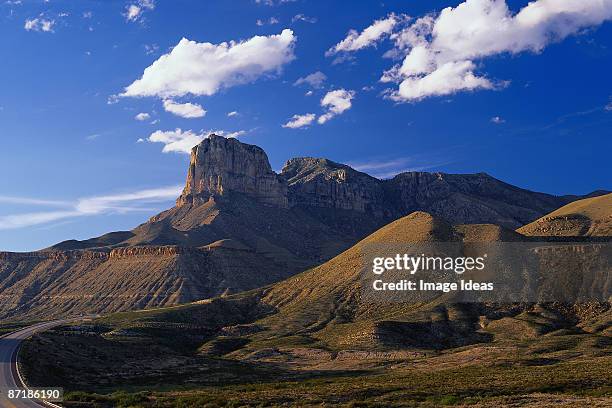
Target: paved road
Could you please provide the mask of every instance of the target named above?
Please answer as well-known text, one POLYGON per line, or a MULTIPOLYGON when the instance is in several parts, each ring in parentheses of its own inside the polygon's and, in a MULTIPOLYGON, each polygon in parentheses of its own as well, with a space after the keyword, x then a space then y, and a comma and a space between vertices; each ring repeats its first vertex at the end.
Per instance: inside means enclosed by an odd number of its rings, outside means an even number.
POLYGON ((56 321, 46 322, 33 325, 12 333, 0 338, 0 407, 5 408, 29 408, 33 407, 38 408, 47 406, 33 400, 8 400, 4 393, 9 389, 23 388, 16 371, 16 359, 17 351, 21 342, 36 333, 69 322, 69 320, 58 320, 56 321))

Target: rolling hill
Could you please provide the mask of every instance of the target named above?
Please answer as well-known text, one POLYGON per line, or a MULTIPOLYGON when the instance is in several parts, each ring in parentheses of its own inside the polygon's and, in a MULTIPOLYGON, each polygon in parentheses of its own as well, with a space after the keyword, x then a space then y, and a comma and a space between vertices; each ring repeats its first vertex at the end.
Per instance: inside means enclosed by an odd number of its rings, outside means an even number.
POLYGON ((582 199, 566 205, 516 230, 523 234, 531 236, 612 236, 612 215, 610 210, 612 207, 612 194, 582 199))
POLYGON ((415 400, 438 401, 439 395, 461 390, 462 398, 475 394, 484 405, 495 405, 495 399, 527 389, 548 403, 562 394, 549 395, 550 390, 601 392, 609 378, 612 311, 609 302, 565 303, 561 302, 485 303, 457 303, 454 296, 442 293, 426 301, 383 302, 364 297, 362 273, 369 246, 380 245, 452 243, 464 248, 486 244, 529 244, 531 240, 509 229, 489 224, 454 225, 424 212, 416 212, 388 224, 321 265, 267 287, 178 306, 109 315, 89 323, 62 328, 33 338, 23 350, 28 379, 35 385, 68 384, 74 390, 106 390, 135 385, 141 387, 162 383, 169 389, 177 388, 171 396, 192 395, 184 387, 185 381, 198 387, 199 403, 204 404, 217 393, 208 386, 224 383, 223 394, 237 403, 270 400, 277 404, 333 404, 358 400, 379 401, 376 397, 384 395, 396 402, 400 391, 415 400), (362 392, 365 383, 372 384, 367 393, 362 392), (496 385, 485 388, 493 377, 496 385), (249 393, 256 382, 256 393, 249 393), (41 372, 55 373, 51 378, 41 372), (46 351, 41 360, 39 350, 46 351))

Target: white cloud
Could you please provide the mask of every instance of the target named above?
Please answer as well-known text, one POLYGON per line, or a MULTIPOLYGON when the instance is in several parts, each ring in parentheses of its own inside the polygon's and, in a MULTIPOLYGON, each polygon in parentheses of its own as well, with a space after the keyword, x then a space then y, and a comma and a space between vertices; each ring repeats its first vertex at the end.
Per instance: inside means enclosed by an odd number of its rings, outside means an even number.
POLYGON ((382 179, 390 178, 398 174, 411 171, 421 171, 439 167, 451 162, 442 160, 441 161, 431 162, 431 158, 415 156, 413 157, 407 157, 380 159, 376 159, 364 162, 349 163, 350 166, 359 171, 365 172, 375 177, 382 179))
POLYGON ((203 109, 201 105, 197 104, 189 103, 182 103, 184 104, 177 103, 172 100, 166 99, 163 103, 164 108, 166 111, 178 116, 185 118, 199 118, 204 117, 207 111, 203 109))
POLYGON ((42 224, 68 218, 76 217, 82 215, 76 211, 47 211, 43 212, 23 213, 10 215, 0 216, 0 230, 17 229, 42 224))
POLYGON ((180 194, 181 189, 180 185, 168 187, 142 190, 128 193, 112 195, 99 196, 79 199, 75 207, 77 211, 83 214, 97 214, 108 211, 121 212, 138 211, 142 209, 135 207, 130 203, 143 204, 164 201, 175 198, 180 194))
POLYGON ((500 85, 495 84, 485 77, 477 76, 473 71, 476 65, 471 61, 458 61, 445 63, 426 75, 419 77, 410 76, 406 78, 400 83, 398 92, 391 95, 391 98, 395 100, 419 100, 425 97, 447 95, 460 91, 464 91, 480 89, 493 89, 500 85))
POLYGON ((499 116, 493 116, 490 121, 495 124, 502 124, 506 122, 506 120, 499 116))
POLYGON ((88 19, 88 18, 92 18, 93 17, 93 13, 90 11, 86 11, 82 13, 82 17, 88 19))
POLYGON ((309 17, 303 14, 298 14, 294 16, 291 21, 294 23, 298 21, 302 21, 304 22, 313 24, 317 22, 317 18, 313 17, 309 17))
POLYGON ((240 136, 244 135, 248 132, 244 130, 242 130, 231 132, 224 131, 220 130, 216 130, 218 131, 209 131, 208 134, 214 134, 226 137, 227 138, 236 138, 240 136))
POLYGON ((274 17, 271 17, 266 21, 259 19, 256 20, 256 25, 259 26, 263 26, 267 24, 270 25, 278 24, 279 22, 279 20, 278 19, 274 17))
POLYGON ((140 1, 127 5, 124 15, 126 19, 126 21, 131 22, 135 22, 141 20, 142 14, 146 11, 155 9, 155 4, 154 0, 138 0, 140 1))
POLYGON ((55 20, 39 17, 41 18, 26 19, 24 26, 24 30, 31 31, 53 32, 53 28, 55 24, 55 20))
POLYGON ((62 210, 40 211, 0 216, 0 230, 18 229, 70 218, 99 215, 103 214, 124 213, 138 211, 151 211, 150 208, 143 207, 144 204, 162 202, 175 199, 183 189, 181 185, 167 187, 134 191, 129 193, 81 198, 73 202, 10 197, 0 197, 0 202, 4 202, 53 207, 66 207, 62 210))
POLYGON ((232 138, 238 137, 246 134, 246 131, 242 130, 231 132, 220 130, 201 131, 201 133, 197 133, 190 130, 183 131, 182 129, 178 128, 172 131, 164 131, 158 130, 151 134, 146 140, 152 143, 162 143, 165 145, 161 152, 168 153, 172 152, 189 154, 192 148, 197 145, 208 136, 211 134, 232 138))
POLYGON ((141 121, 145 121, 149 119, 150 119, 150 114, 145 112, 140 112, 142 113, 138 113, 135 117, 136 120, 141 121))
POLYGON ((399 16, 393 13, 391 13, 385 18, 374 21, 370 26, 365 29, 360 33, 353 29, 349 31, 347 37, 335 45, 326 52, 326 56, 331 56, 343 52, 350 52, 359 50, 374 45, 383 38, 391 33, 398 23, 408 18, 404 15, 399 16))
POLYGON ((316 117, 316 115, 312 113, 309 113, 301 115, 293 115, 291 119, 285 124, 281 126, 285 128, 290 128, 294 129, 308 126, 312 124, 316 117))
POLYGON ((305 94, 305 96, 309 96, 313 95, 314 92, 312 90, 308 90, 305 94))
POLYGON ((316 89, 320 89, 323 85, 327 78, 327 77, 322 71, 317 71, 304 77, 301 77, 295 81, 294 86, 298 86, 303 84, 307 84, 316 89))
POLYGON ((239 115, 239 112, 236 111, 232 111, 227 113, 227 117, 234 117, 239 115))
POLYGON ((70 206, 71 203, 67 201, 54 200, 38 199, 27 198, 23 197, 5 196, 0 196, 0 203, 12 204, 29 205, 45 206, 64 207, 70 206))
POLYGON ((127 6, 125 14, 126 19, 129 21, 135 21, 138 17, 140 14, 142 10, 141 9, 138 5, 132 4, 128 6, 127 6))
POLYGON ((163 99, 188 95, 213 95, 223 88, 251 82, 266 74, 278 73, 283 66, 295 58, 293 50, 296 38, 291 30, 285 29, 279 35, 256 36, 244 41, 215 44, 209 43, 198 43, 184 38, 167 54, 163 55, 144 71, 143 76, 127 87, 121 96, 131 97, 157 96, 163 99))
POLYGON ((157 53, 159 49, 159 46, 156 44, 145 44, 143 45, 145 52, 145 54, 149 55, 157 53))
POLYGON ((147 141, 154 143, 163 143, 164 145, 162 152, 167 153, 173 152, 190 154, 192 148, 198 144, 204 139, 205 135, 195 133, 191 130, 183 131, 179 127, 173 131, 165 131, 157 130, 148 137, 147 141))
POLYGON ((268 6, 275 6, 287 3, 295 2, 297 0, 255 0, 255 3, 268 6))
POLYGON ((475 73, 477 61, 495 55, 507 53, 512 54, 528 51, 536 53, 540 52, 550 43, 559 41, 586 28, 598 25, 612 18, 612 0, 534 0, 513 15, 504 0, 467 0, 457 6, 444 8, 439 14, 418 19, 411 26, 391 35, 397 49, 405 54, 403 62, 385 73, 381 80, 385 82, 397 81, 400 87, 389 96, 396 101, 413 101, 432 96, 453 94, 460 91, 482 89, 494 89, 505 85, 475 73))
MULTIPOLYGON (((338 89, 327 92, 320 102, 321 106, 327 110, 317 118, 317 123, 321 124, 325 123, 334 117, 341 114, 352 107, 352 100, 355 96, 355 91, 342 89, 338 89)), ((300 115, 296 114, 285 124, 281 127, 290 128, 299 128, 311 125, 317 116, 312 113, 308 113, 300 115)))
POLYGON ((327 112, 319 117, 317 120, 319 124, 323 124, 334 117, 341 114, 352 107, 352 100, 355 96, 355 92, 351 90, 339 89, 328 92, 322 99, 321 107, 327 108, 327 112))

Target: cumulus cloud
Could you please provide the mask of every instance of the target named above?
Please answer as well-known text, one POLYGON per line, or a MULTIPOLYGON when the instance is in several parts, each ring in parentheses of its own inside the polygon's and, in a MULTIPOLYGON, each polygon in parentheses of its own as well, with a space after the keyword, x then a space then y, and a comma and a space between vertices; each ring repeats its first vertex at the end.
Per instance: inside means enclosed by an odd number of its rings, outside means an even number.
POLYGON ((400 21, 404 20, 408 17, 404 15, 398 15, 391 13, 385 18, 374 21, 372 24, 361 32, 351 29, 348 34, 347 37, 332 47, 326 52, 326 56, 332 56, 339 53, 357 51, 370 46, 374 45, 388 35, 392 33, 393 30, 400 21))
POLYGON ((27 31, 52 32, 54 32, 53 28, 55 24, 55 20, 39 17, 40 18, 26 19, 24 25, 24 29, 27 31))
POLYGON ((285 128, 290 128, 294 129, 308 126, 312 124, 316 117, 316 115, 312 113, 309 113, 301 115, 293 115, 292 118, 285 124, 281 126, 285 128))
POLYGON ((60 210, 52 210, 14 214, 0 216, 0 230, 16 229, 34 226, 64 219, 105 214, 123 213, 139 211, 151 211, 152 209, 142 205, 173 200, 181 193, 182 185, 173 186, 141 190, 125 193, 81 198, 74 201, 64 201, 46 200, 17 197, 0 197, 0 202, 7 202, 20 204, 53 207, 65 207, 60 210))
POLYGON ((294 46, 296 39, 292 30, 286 29, 277 35, 263 36, 255 36, 247 40, 238 42, 233 41, 218 44, 200 43, 183 38, 168 54, 163 55, 145 70, 142 77, 125 88, 122 97, 134 97, 157 96, 164 99, 183 96, 189 94, 198 96, 216 94, 220 89, 251 82, 266 74, 279 73, 282 67, 294 59, 294 46))
POLYGON ((162 152, 167 153, 173 152, 184 153, 190 153, 191 149, 198 144, 204 139, 205 135, 199 134, 189 130, 184 131, 178 128, 173 131, 164 131, 158 130, 151 134, 147 139, 149 142, 156 143, 163 143, 164 145, 162 152))
POLYGON ((232 111, 227 113, 227 117, 234 117, 239 115, 239 112, 236 111, 232 111))
POLYGON ((352 107, 352 100, 355 96, 355 92, 351 90, 339 89, 328 92, 322 99, 321 106, 327 109, 327 112, 320 116, 317 120, 319 124, 323 124, 334 117, 341 114, 352 107))
POLYGON ((189 103, 177 103, 170 99, 166 99, 163 103, 164 108, 166 111, 178 116, 185 118, 197 118, 204 117, 207 111, 203 109, 201 105, 197 104, 189 103))
POLYGON ((326 111, 317 118, 315 114, 310 113, 299 115, 300 114, 293 115, 291 119, 281 127, 297 129, 311 125, 316 118, 318 124, 322 125, 334 117, 343 113, 352 107, 352 100, 355 96, 355 91, 342 89, 338 89, 327 92, 325 96, 321 99, 320 104, 326 111))
POLYGON ((445 63, 426 75, 418 76, 408 76, 400 82, 399 90, 391 94, 391 98, 398 101, 407 100, 419 100, 431 96, 437 96, 448 95, 460 91, 465 91, 479 89, 492 89, 503 86, 502 82, 497 84, 482 76, 478 76, 474 73, 475 65, 472 61, 458 61, 445 63))
POLYGON ((138 2, 132 3, 127 5, 125 11, 124 16, 128 22, 135 22, 140 21, 144 12, 149 10, 153 10, 155 7, 155 2, 152 0, 139 0, 138 2))
POLYGON ((400 86, 389 96, 396 101, 415 101, 431 96, 452 94, 461 91, 481 89, 493 89, 505 86, 507 82, 497 82, 476 73, 476 63, 484 58, 500 54, 516 54, 524 51, 539 53, 550 43, 559 41, 586 28, 599 25, 603 22, 612 18, 612 0, 534 0, 514 14, 503 0, 467 0, 457 6, 444 8, 439 14, 427 16, 416 20, 412 25, 392 34, 391 38, 395 43, 396 51, 404 53, 403 62, 385 73, 381 79, 384 82, 397 82, 400 86))
POLYGON ((231 132, 220 130, 215 130, 203 131, 199 133, 189 130, 184 131, 178 127, 176 130, 164 131, 159 130, 152 133, 146 140, 152 143, 163 143, 164 145, 162 152, 167 153, 182 153, 189 154, 192 148, 201 142, 211 134, 232 138, 238 137, 246 134, 246 131, 242 130, 231 132))
POLYGON ((490 121, 495 124, 502 124, 506 122, 502 117, 498 116, 493 116, 490 121))
POLYGON ((150 114, 145 112, 140 112, 142 113, 138 113, 134 118, 139 121, 145 121, 149 119, 150 119, 150 114))
POLYGON ((323 85, 327 78, 327 77, 322 71, 317 71, 304 77, 301 77, 295 81, 294 86, 298 86, 303 84, 307 84, 316 89, 320 89, 323 85))

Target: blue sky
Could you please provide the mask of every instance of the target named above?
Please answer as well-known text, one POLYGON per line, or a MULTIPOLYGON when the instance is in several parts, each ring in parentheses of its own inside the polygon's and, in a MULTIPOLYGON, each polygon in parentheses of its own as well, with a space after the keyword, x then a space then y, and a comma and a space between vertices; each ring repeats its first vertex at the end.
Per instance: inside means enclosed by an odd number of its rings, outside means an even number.
POLYGON ((171 205, 186 176, 188 157, 183 151, 213 130, 265 148, 276 171, 289 158, 297 156, 328 157, 382 177, 409 170, 473 173, 482 171, 520 187, 556 194, 583 194, 599 188, 611 189, 612 59, 612 0, 539 0, 526 8, 528 2, 495 0, 362 2, 287 0, 202 1, 172 0, 97 1, 23 0, 0 3, 0 141, 0 250, 22 251, 38 249, 69 238, 84 239, 110 231, 130 229, 171 205))

